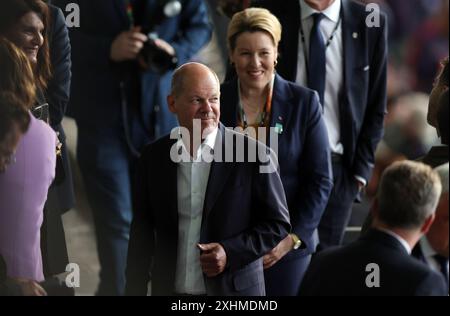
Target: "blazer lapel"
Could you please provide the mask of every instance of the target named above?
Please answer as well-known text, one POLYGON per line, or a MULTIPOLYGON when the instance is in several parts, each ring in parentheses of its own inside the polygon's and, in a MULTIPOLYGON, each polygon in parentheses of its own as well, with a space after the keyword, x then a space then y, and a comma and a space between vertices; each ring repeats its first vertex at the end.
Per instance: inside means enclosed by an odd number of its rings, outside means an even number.
MULTIPOLYGON (((233 167, 233 163, 226 163, 224 158, 225 152, 225 128, 221 123, 219 127, 219 132, 216 141, 216 146, 222 146, 222 162, 218 162, 214 161, 211 163, 211 167, 205 197, 203 212, 203 219, 205 220, 211 211, 220 194, 222 192, 233 167)), ((234 145, 233 148, 234 151, 234 145)))
MULTIPOLYGON (((276 75, 275 79, 273 95, 271 112, 270 127, 274 128, 278 136, 279 142, 283 139, 282 135, 284 134, 285 129, 289 127, 289 122, 291 118, 292 106, 290 101, 292 98, 292 92, 290 91, 288 83, 278 75, 276 75)), ((268 140, 268 144, 270 147, 270 136, 268 140)))
POLYGON ((351 142, 353 131, 353 125, 349 124, 352 120, 354 111, 353 106, 356 106, 353 101, 353 97, 352 92, 355 86, 360 83, 354 81, 354 69, 358 62, 360 55, 365 53, 362 41, 364 40, 363 28, 359 24, 357 17, 357 13, 353 11, 351 1, 343 0, 342 3, 342 27, 343 45, 344 67, 344 88, 342 94, 340 97, 339 107, 341 127, 342 140, 344 147, 351 146, 350 142, 351 142))
POLYGON ((168 201, 168 208, 169 214, 172 219, 175 223, 178 223, 178 193, 177 186, 178 182, 177 175, 177 163, 173 162, 170 157, 170 150, 172 146, 176 143, 177 140, 169 139, 168 146, 165 155, 167 155, 163 163, 166 165, 160 170, 165 170, 167 173, 163 176, 167 179, 165 187, 163 190, 165 196, 171 197, 168 201))

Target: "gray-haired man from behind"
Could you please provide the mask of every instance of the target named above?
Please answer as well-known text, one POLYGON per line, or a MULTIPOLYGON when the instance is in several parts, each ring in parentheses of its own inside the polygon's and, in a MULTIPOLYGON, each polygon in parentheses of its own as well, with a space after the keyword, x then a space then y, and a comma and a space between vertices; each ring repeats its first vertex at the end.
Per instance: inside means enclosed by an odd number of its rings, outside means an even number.
POLYGON ((443 277, 410 255, 413 248, 422 236, 427 233, 433 222, 442 187, 438 174, 428 166, 418 162, 402 161, 393 164, 384 171, 378 193, 371 210, 374 218, 371 229, 357 241, 339 249, 327 251, 318 254, 312 262, 303 282, 301 295, 339 295, 394 296, 398 295, 407 296, 445 296, 448 292, 443 277))

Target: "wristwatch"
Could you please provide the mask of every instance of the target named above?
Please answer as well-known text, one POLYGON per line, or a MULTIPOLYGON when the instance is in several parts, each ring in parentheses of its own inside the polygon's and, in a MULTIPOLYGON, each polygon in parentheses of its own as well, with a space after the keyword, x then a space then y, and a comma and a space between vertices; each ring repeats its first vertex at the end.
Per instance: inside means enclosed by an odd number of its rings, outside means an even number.
POLYGON ((299 249, 302 244, 302 242, 298 237, 298 236, 292 233, 290 234, 289 234, 292 239, 294 243, 293 249, 295 249, 293 250, 299 249))

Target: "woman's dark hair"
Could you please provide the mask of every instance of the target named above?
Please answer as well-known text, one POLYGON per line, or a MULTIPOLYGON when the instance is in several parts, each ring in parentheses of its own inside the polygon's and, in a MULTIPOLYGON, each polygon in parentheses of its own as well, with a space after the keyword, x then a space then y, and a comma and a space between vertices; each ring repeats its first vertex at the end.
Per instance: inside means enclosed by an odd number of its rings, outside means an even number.
POLYGON ((6 39, 0 37, 0 93, 8 92, 14 95, 16 99, 20 102, 23 107, 30 109, 36 101, 36 90, 35 77, 30 62, 23 51, 21 50, 15 45, 6 39))
POLYGON ((0 35, 8 39, 8 34, 17 24, 22 17, 28 13, 33 12, 37 14, 41 19, 44 26, 44 41, 43 45, 40 49, 37 58, 37 64, 35 70, 35 75, 37 84, 42 90, 46 90, 47 84, 51 77, 51 68, 49 47, 48 38, 48 32, 50 24, 49 11, 47 4, 41 0, 0 0, 0 35))
POLYGON ((13 130, 14 123, 15 125, 16 123, 21 133, 25 133, 29 127, 30 121, 30 115, 28 110, 22 105, 21 101, 14 96, 14 94, 7 92, 2 92, 0 95, 0 144, 4 141, 8 133, 13 130))

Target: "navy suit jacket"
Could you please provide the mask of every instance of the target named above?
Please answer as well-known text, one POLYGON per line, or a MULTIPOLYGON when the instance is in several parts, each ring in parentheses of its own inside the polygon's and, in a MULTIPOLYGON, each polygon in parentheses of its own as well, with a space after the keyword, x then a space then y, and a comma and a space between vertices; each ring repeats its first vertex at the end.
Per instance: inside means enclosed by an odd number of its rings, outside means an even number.
MULTIPOLYGON (((201 243, 219 242, 225 250, 227 257, 227 264, 224 272, 213 278, 205 278, 207 295, 265 295, 262 257, 288 235, 290 229, 289 218, 285 197, 278 172, 268 173, 260 173, 261 162, 244 162, 212 162, 204 204, 200 238, 201 243)), ((171 147, 177 142, 167 136, 147 146, 144 151, 140 160, 134 208, 134 216, 131 227, 128 257, 126 294, 131 295, 146 295, 148 279, 151 270, 152 295, 174 295, 174 290, 178 243, 177 164, 170 159, 171 147)), ((224 128, 221 124, 216 142, 215 151, 218 149, 220 137, 223 146, 228 138, 233 147, 241 141, 246 145, 254 140, 224 128)), ((260 145, 259 150, 266 150, 266 146, 260 145)))
MULTIPOLYGON (((313 232, 317 227, 327 203, 333 185, 329 145, 326 127, 321 114, 321 108, 317 95, 314 91, 286 81, 277 74, 275 78, 271 112, 270 126, 275 127, 277 123, 283 125, 283 132, 278 135, 278 157, 280 168, 280 174, 287 200, 291 219, 292 231, 306 243, 307 249, 303 250, 291 251, 286 258, 294 256, 303 256, 314 252, 317 242, 313 238, 313 232)), ((231 128, 237 127, 239 107, 237 79, 221 85, 221 120, 224 125, 231 128)))
POLYGON ((447 296, 447 289, 443 277, 409 254, 399 241, 386 233, 376 230, 371 230, 357 241, 341 248, 324 251, 317 254, 313 259, 302 283, 300 295, 312 296, 333 295, 396 296, 425 296, 430 295, 447 296), (366 286, 366 279, 373 270, 366 271, 366 266, 372 262, 379 266, 380 287, 374 287, 370 288, 366 286))
MULTIPOLYGON (((146 129, 155 129, 156 137, 169 133, 171 129, 177 125, 176 117, 170 113, 166 104, 166 97, 169 93, 172 71, 159 75, 150 71, 141 72, 135 62, 114 63, 110 59, 110 50, 113 40, 122 32, 130 29, 130 23, 126 11, 126 1, 122 0, 94 1, 90 0, 57 0, 52 2, 63 8, 69 3, 78 3, 81 12, 79 29, 75 27, 70 29, 70 34, 72 46, 73 78, 71 94, 70 111, 78 123, 96 130, 100 130, 104 127, 121 128, 122 120, 122 95, 127 94, 126 101, 130 119, 136 115, 142 116, 142 122, 146 129), (155 116, 155 123, 151 120, 152 112, 155 116), (122 85, 125 92, 120 91, 122 85)), ((155 29, 161 39, 165 40, 175 48, 179 66, 191 59, 210 38, 211 32, 206 5, 200 0, 182 0, 183 7, 181 13, 174 17, 164 19, 155 29)), ((145 0, 146 6, 143 23, 149 24, 162 9, 158 7, 160 0, 145 0)), ((141 124, 140 120, 134 119, 130 124, 141 124)), ((135 129, 132 125, 130 130, 135 129)))
MULTIPOLYGON (((386 18, 384 14, 380 14, 380 27, 368 28, 365 23, 366 18, 369 13, 365 11, 365 6, 350 0, 342 0, 342 20, 344 71, 344 86, 339 105, 341 133, 341 140, 344 147, 344 160, 347 167, 352 176, 359 175, 368 181, 374 165, 374 151, 383 134, 383 121, 386 110, 387 54, 387 33, 386 18)), ((277 70, 280 75, 287 80, 295 82, 296 78, 298 56, 300 21, 300 5, 298 0, 275 1, 271 0, 254 1, 253 5, 267 8, 279 19, 283 27, 282 37, 279 47, 280 54, 277 70)))

